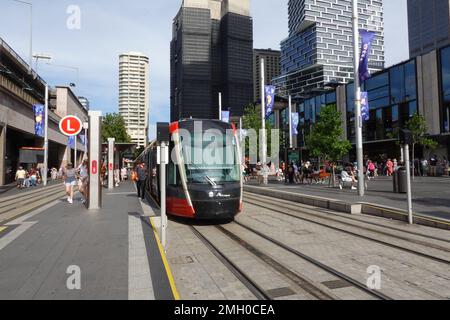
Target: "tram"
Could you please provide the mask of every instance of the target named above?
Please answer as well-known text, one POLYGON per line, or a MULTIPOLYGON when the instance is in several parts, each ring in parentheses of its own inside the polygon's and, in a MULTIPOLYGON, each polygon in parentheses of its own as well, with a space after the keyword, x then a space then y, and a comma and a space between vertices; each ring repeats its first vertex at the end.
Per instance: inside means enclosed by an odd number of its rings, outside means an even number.
MULTIPOLYGON (((190 119, 172 123, 170 127, 169 163, 166 180, 167 211, 169 215, 194 219, 223 220, 231 220, 242 211, 243 199, 243 181, 241 167, 241 155, 236 126, 217 120, 194 120, 190 119)), ((159 166, 157 162, 157 142, 153 141, 136 160, 136 163, 144 163, 148 171, 148 178, 145 185, 146 193, 160 204, 160 183, 159 166)))

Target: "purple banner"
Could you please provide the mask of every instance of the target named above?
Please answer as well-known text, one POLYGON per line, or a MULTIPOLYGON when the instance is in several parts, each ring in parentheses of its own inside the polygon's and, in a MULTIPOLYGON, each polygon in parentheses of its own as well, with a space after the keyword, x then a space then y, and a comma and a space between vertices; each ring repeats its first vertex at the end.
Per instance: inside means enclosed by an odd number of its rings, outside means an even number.
POLYGON ((372 43, 374 39, 375 35, 375 33, 367 30, 361 30, 363 29, 359 30, 362 44, 361 51, 359 67, 359 77, 361 82, 363 82, 371 77, 371 75, 369 69, 369 57, 372 46, 372 43))
POLYGON ((292 133, 294 136, 298 135, 299 116, 299 113, 292 113, 292 133))
POLYGON ((370 119, 370 111, 368 99, 368 92, 361 92, 361 116, 363 121, 369 121, 370 119))
POLYGON ((275 94, 276 90, 275 86, 266 86, 265 89, 266 109, 266 119, 269 115, 270 116, 273 111, 274 106, 275 102, 275 94))
POLYGON ((74 149, 75 147, 75 136, 70 136, 69 135, 68 140, 67 146, 70 148, 74 149))
POLYGON ((35 116, 35 133, 37 136, 44 137, 45 133, 45 107, 42 105, 33 105, 33 109, 35 116))
POLYGON ((222 121, 228 123, 230 122, 230 112, 228 111, 222 111, 222 121))

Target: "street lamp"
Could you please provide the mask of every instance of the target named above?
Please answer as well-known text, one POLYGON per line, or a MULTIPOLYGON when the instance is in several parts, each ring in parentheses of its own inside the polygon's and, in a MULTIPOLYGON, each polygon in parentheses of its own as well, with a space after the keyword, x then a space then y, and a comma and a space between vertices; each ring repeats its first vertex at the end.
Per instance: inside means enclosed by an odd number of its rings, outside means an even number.
POLYGON ((11 0, 13 1, 21 4, 28 5, 30 8, 30 39, 29 58, 29 74, 33 73, 32 72, 32 63, 33 53, 32 55, 33 47, 33 4, 29 2, 20 0, 11 0))
POLYGON ((362 127, 361 104, 361 92, 359 76, 359 58, 360 54, 359 49, 359 27, 358 0, 352 0, 352 6, 353 12, 352 16, 353 26, 354 64, 354 73, 355 107, 355 114, 356 144, 357 163, 358 171, 358 195, 363 197, 365 193, 364 173, 363 154, 363 146, 362 127))
POLYGON ((37 75, 38 71, 38 63, 39 59, 44 60, 50 60, 53 58, 50 55, 46 54, 33 54, 33 58, 37 59, 36 60, 35 69, 37 75))

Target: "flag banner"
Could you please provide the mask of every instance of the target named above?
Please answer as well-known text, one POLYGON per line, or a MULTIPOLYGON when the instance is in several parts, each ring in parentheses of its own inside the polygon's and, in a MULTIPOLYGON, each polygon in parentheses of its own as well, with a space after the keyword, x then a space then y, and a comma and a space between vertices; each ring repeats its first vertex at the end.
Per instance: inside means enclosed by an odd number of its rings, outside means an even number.
POLYGON ((86 138, 84 134, 80 134, 79 136, 80 142, 81 144, 85 145, 85 140, 86 138))
POLYGON ((37 105, 33 105, 33 109, 35 116, 35 133, 37 136, 44 137, 45 135, 45 106, 36 104, 37 105))
POLYGON ((75 149, 75 136, 70 136, 68 137, 68 141, 67 145, 68 147, 73 149, 74 147, 75 149))
POLYGON ((230 111, 222 111, 222 121, 228 123, 230 122, 230 111))
POLYGON ((361 92, 361 97, 360 95, 361 101, 361 116, 363 121, 369 121, 370 119, 370 111, 368 97, 368 92, 361 92))
POLYGON ((299 113, 292 113, 292 131, 293 135, 298 135, 298 126, 300 121, 299 120, 299 113))
POLYGON ((359 30, 361 39, 362 39, 362 44, 360 57, 359 68, 359 77, 361 82, 362 82, 370 78, 371 76, 369 68, 369 57, 372 46, 372 43, 374 39, 375 35, 375 33, 367 30, 361 30, 363 29, 359 30))
POLYGON ((266 118, 272 114, 274 106, 275 102, 275 94, 276 90, 275 86, 266 86, 265 89, 266 110, 266 118))

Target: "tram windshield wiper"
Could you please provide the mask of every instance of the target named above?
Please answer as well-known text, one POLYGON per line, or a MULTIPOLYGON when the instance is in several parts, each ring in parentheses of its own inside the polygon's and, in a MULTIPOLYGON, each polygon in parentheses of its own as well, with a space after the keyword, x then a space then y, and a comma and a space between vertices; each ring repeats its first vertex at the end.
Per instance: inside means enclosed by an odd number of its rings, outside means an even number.
POLYGON ((213 186, 217 186, 217 183, 208 176, 205 176, 205 179, 213 186))

